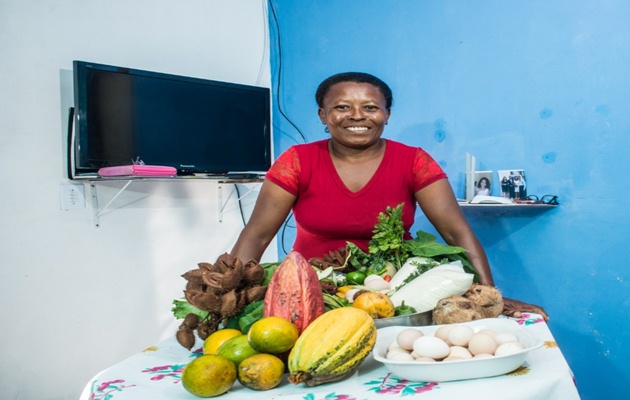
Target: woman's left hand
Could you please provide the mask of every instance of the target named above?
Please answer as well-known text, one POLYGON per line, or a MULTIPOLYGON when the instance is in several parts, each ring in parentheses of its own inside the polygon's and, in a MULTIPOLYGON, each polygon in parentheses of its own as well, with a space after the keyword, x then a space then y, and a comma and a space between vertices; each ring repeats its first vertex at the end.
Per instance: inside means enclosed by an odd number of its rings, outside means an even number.
POLYGON ((503 314, 509 316, 518 317, 523 312, 531 312, 536 313, 541 315, 545 321, 549 321, 549 316, 543 308, 537 305, 530 304, 517 300, 503 297, 504 305, 503 314))

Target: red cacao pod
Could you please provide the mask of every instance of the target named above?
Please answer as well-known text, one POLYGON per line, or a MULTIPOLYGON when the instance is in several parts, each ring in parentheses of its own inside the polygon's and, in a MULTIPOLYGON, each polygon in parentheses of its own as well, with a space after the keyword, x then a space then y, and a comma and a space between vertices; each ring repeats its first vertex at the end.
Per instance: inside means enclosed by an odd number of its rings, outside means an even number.
POLYGON ((297 327, 300 334, 317 317, 324 313, 324 301, 322 291, 317 274, 313 268, 301 254, 295 251, 289 253, 275 271, 270 280, 265 297, 263 313, 264 316, 276 316, 284 318, 292 322, 297 327))

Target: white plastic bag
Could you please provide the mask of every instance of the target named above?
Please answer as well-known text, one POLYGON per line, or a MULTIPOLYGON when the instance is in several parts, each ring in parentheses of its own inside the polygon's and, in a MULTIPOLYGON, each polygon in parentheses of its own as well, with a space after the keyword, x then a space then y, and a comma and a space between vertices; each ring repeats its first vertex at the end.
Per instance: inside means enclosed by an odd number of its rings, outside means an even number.
POLYGON ((454 295, 462 295, 469 289, 473 282, 473 274, 466 273, 461 262, 457 261, 451 263, 438 266, 424 273, 403 286, 392 295, 390 297, 395 306, 400 306, 404 300, 405 305, 413 307, 418 312, 424 312, 432 310, 440 299, 454 295))

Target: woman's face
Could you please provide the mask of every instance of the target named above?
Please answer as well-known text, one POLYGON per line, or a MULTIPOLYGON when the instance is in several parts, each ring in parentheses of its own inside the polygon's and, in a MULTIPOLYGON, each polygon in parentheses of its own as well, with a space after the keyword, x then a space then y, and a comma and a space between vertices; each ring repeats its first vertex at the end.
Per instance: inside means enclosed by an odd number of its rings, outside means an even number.
POLYGON ((328 128, 333 139, 342 145, 355 148, 365 148, 377 143, 381 136, 390 115, 390 110, 386 109, 386 100, 377 87, 367 83, 343 82, 332 86, 323 100, 323 107, 319 108, 318 112, 320 119, 328 128))

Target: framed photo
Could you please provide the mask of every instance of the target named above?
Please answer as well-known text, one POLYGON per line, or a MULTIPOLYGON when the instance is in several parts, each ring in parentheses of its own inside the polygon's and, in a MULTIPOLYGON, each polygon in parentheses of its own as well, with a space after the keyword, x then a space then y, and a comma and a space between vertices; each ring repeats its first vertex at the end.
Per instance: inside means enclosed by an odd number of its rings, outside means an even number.
POLYGON ((513 170, 499 170, 498 173, 499 183, 501 187, 501 197, 503 197, 518 200, 525 200, 527 197, 527 184, 525 174, 523 169, 515 169, 513 170))
POLYGON ((471 174, 473 178, 469 181, 471 186, 470 190, 466 189, 467 196, 467 200, 470 201, 474 196, 478 195, 491 196, 492 194, 492 183, 493 171, 476 171, 471 174))

